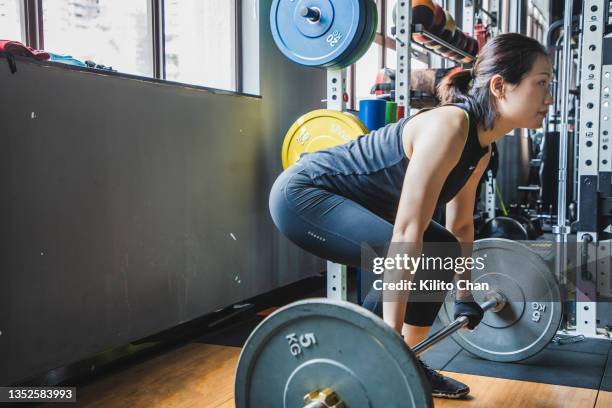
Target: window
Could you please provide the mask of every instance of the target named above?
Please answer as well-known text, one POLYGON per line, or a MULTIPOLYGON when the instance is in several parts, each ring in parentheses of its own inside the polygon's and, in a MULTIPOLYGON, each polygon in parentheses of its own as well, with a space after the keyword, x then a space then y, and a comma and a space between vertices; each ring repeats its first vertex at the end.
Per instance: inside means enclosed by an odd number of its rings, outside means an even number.
POLYGON ((527 28, 527 35, 534 38, 542 43, 544 40, 544 29, 546 22, 544 16, 534 3, 530 1, 528 5, 527 28))
POLYGON ((509 32, 510 22, 510 1, 508 0, 502 0, 501 13, 501 21, 500 28, 502 33, 506 33, 509 32))
POLYGON ((145 76, 153 76, 151 29, 149 7, 151 3, 147 0, 43 0, 43 24, 45 49, 51 52, 70 55, 81 60, 92 60, 99 64, 110 66, 121 72, 145 76))
POLYGON ((385 13, 386 36, 390 38, 392 38, 392 31, 391 29, 394 24, 393 19, 393 15, 395 7, 395 2, 393 1, 389 1, 389 0, 385 2, 386 9, 385 13))
MULTIPOLYGON (((32 21, 32 26, 40 27, 41 38, 36 38, 36 46, 54 53, 69 55, 83 61, 91 60, 99 64, 111 67, 119 72, 229 90, 239 90, 240 81, 238 77, 239 59, 239 39, 237 35, 238 4, 239 0, 35 0, 42 2, 42 22, 36 12, 25 11, 24 21, 32 21)), ((11 36, 13 31, 20 32, 20 7, 26 0, 0 0, 0 38, 11 36)))
POLYGON ((21 10, 22 0, 0 0, 0 39, 24 42, 21 27, 21 10))
POLYGON ((382 47, 374 42, 366 53, 359 59, 355 65, 355 87, 356 105, 358 108, 359 100, 366 99, 371 97, 370 92, 371 87, 374 85, 378 71, 381 67, 379 61, 379 57, 382 47))
POLYGON ((166 79, 216 88, 236 90, 235 34, 235 2, 227 0, 165 0, 165 63, 166 79))

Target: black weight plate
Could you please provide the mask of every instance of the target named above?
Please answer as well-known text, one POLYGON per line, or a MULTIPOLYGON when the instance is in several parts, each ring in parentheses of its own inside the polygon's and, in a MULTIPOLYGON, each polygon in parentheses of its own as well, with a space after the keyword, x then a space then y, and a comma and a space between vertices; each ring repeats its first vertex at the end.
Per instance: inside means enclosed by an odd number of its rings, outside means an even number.
POLYGON ((404 343, 401 337, 379 318, 367 310, 351 303, 322 298, 299 301, 279 309, 259 324, 247 340, 241 353, 237 369, 235 387, 235 399, 237 408, 283 407, 292 408, 304 406, 304 396, 315 390, 331 388, 346 407, 433 407, 430 387, 413 354, 404 343))
MULTIPOLYGON (((480 257, 485 259, 483 269, 473 268, 471 282, 489 283, 492 290, 501 292, 507 300, 506 306, 499 312, 487 311, 483 320, 473 331, 463 330, 454 333, 452 337, 461 347, 473 354, 488 360, 509 362, 523 360, 536 354, 550 342, 556 333, 562 318, 561 291, 551 268, 550 260, 545 260, 538 254, 519 242, 496 238, 478 240, 474 244, 473 259, 480 257)), ((455 292, 450 290, 439 315, 444 324, 449 324, 453 319, 455 292)), ((488 291, 473 291, 474 298, 479 303, 483 302, 488 291)), ((545 249, 548 254, 551 249, 545 249)))

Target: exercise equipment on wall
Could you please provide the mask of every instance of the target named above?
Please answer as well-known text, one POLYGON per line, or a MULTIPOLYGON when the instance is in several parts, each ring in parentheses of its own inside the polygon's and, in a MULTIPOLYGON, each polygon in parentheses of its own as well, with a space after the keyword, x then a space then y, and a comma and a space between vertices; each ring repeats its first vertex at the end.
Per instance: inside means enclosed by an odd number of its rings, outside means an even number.
POLYGON ((374 38, 378 21, 376 5, 373 0, 310 0, 288 1, 274 0, 271 7, 270 16, 270 25, 273 38, 280 51, 289 59, 301 65, 316 67, 333 68, 342 68, 350 65, 360 58, 366 52, 374 38))
MULTIPOLYGON (((367 52, 375 37, 378 20, 376 4, 371 0, 305 0, 289 1, 273 0, 270 13, 270 25, 273 38, 280 51, 289 59, 301 65, 337 69, 346 67, 354 63, 367 52)), ((412 10, 413 40, 439 53, 450 51, 451 56, 462 63, 472 62, 477 51, 472 45, 464 50, 457 47, 453 40, 457 29, 452 16, 438 5, 429 0, 413 1, 412 10)))
POLYGON ((386 119, 387 101, 380 99, 362 99, 359 104, 359 118, 370 131, 376 130, 386 125, 386 119))
MULTIPOLYGON (((410 72, 410 105, 415 108, 434 107, 438 105, 439 101, 437 93, 437 87, 440 81, 450 72, 455 68, 426 68, 424 69, 412 69, 410 72)), ((395 101, 396 79, 396 70, 389 68, 383 68, 378 71, 374 85, 371 87, 370 94, 379 99, 384 99, 388 101, 395 101)))
MULTIPOLYGON (((456 28, 455 32, 451 39, 450 38, 450 43, 459 49, 464 49, 467 39, 463 33, 459 28, 456 28)), ((454 60, 461 58, 461 55, 450 49, 442 53, 445 55, 445 56, 454 60)))
POLYGON ((341 68, 350 66, 356 62, 367 52, 375 38, 378 21, 378 16, 375 2, 371 0, 366 0, 366 3, 369 9, 369 15, 368 23, 355 52, 349 54, 348 59, 341 62, 340 65, 333 68, 341 68))
POLYGON ((386 124, 395 123, 397 120, 397 103, 393 101, 386 101, 385 123, 386 124))
MULTIPOLYGON (((457 30, 456 24, 452 16, 448 10, 445 10, 445 18, 446 22, 441 33, 439 37, 446 42, 452 44, 451 40, 453 39, 457 30)), ((443 54, 449 52, 450 48, 445 47, 441 45, 436 45, 432 48, 436 49, 443 54)))
MULTIPOLYGON (((414 0, 412 3, 412 22, 415 24, 421 24, 427 29, 431 29, 434 22, 435 6, 431 0, 414 0)), ((427 41, 427 37, 420 33, 413 33, 412 38, 416 43, 422 44, 427 41)), ((396 19, 395 15, 396 11, 395 6, 393 9, 393 19, 394 25, 396 19)))
MULTIPOLYGON (((456 25, 455 21, 450 13, 437 4, 430 1, 417 2, 420 11, 419 18, 413 17, 413 30, 412 39, 417 43, 438 54, 451 59, 461 64, 468 64, 473 62, 478 51, 478 47, 474 47, 471 43, 456 25), (433 18, 421 17, 430 15, 430 9, 433 5, 433 18)), ((413 15, 415 12, 415 4, 413 1, 413 15)))
POLYGON ((519 361, 538 354, 554 336, 562 315, 561 292, 549 264, 552 248, 532 248, 510 241, 490 239, 476 242, 474 257, 487 255, 486 268, 472 270, 472 282, 489 283, 490 291, 473 293, 485 311, 485 317, 473 332, 458 331, 469 322, 464 315, 453 321, 454 292, 448 295, 439 316, 448 325, 411 349, 406 346, 400 335, 375 314, 348 302, 325 299, 306 299, 280 308, 261 322, 248 338, 242 350, 236 372, 235 399, 238 408, 270 406, 279 407, 433 407, 431 391, 415 357, 449 336, 467 351, 480 357, 495 361, 519 361), (519 256, 528 266, 519 271, 509 268, 519 256))
POLYGON ((474 35, 478 43, 479 48, 482 49, 491 36, 490 32, 489 27, 484 25, 482 19, 478 19, 474 27, 474 35))
MULTIPOLYGON (((438 36, 443 32, 446 21, 446 16, 445 12, 443 8, 437 4, 434 4, 434 16, 433 21, 429 29, 427 27, 423 26, 424 29, 429 31, 432 34, 438 36)), ((413 34, 417 36, 417 38, 421 38, 424 39, 418 42, 424 45, 435 45, 435 41, 424 35, 423 33, 418 32, 413 34)))
POLYGON ((282 164, 285 169, 299 160, 301 154, 320 150, 342 144, 355 139, 360 135, 368 133, 367 127, 356 117, 350 113, 337 111, 326 109, 319 109, 306 114, 297 119, 287 132, 285 136, 282 148, 282 164))

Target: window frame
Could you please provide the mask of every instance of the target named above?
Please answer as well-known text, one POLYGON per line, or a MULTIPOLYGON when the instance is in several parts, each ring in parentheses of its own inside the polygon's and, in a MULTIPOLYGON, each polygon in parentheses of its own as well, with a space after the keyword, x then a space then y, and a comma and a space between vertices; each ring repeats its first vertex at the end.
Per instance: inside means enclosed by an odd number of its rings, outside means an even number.
MULTIPOLYGON (((165 0, 148 0, 148 13, 152 53, 153 77, 136 76, 166 81, 165 46, 165 0)), ((36 49, 44 49, 43 7, 42 0, 23 0, 22 27, 26 45, 36 49)), ((243 66, 242 13, 241 0, 234 0, 234 25, 233 36, 234 60, 233 89, 220 89, 224 91, 243 94, 243 66)), ((206 86, 184 83, 191 86, 206 88, 206 86)))
POLYGON ((42 14, 42 0, 23 0, 23 19, 22 23, 25 34, 25 40, 27 45, 35 49, 44 49, 43 19, 42 14))

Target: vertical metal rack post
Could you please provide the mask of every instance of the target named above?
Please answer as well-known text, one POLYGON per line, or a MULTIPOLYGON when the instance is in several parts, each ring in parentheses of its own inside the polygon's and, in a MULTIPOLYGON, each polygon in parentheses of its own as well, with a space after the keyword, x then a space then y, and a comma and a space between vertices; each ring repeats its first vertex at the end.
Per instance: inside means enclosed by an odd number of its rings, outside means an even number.
MULTIPOLYGON (((345 111, 346 107, 346 102, 345 97, 347 86, 346 82, 347 78, 346 69, 339 69, 337 70, 327 69, 327 109, 341 111, 345 111)), ((327 261, 327 297, 332 299, 341 300, 347 300, 347 266, 329 261, 327 261)))
POLYGON ((464 33, 468 34, 473 37, 474 35, 474 24, 475 4, 475 0, 463 0, 462 21, 462 25, 461 27, 464 33))
POLYGON ((396 101, 399 109, 403 109, 404 116, 410 116, 410 81, 411 59, 411 11, 412 9, 410 0, 398 0, 396 3, 396 12, 397 16, 396 29, 396 55, 397 59, 396 82, 396 101))
MULTIPOLYGON (((609 92, 605 92, 606 86, 603 77, 612 75, 611 64, 604 67, 602 50, 605 9, 601 0, 585 0, 583 4, 583 14, 582 31, 580 105, 581 119, 578 130, 579 140, 578 173, 578 213, 577 250, 578 268, 576 272, 576 332, 589 336, 597 336, 596 303, 597 290, 596 286, 598 262, 594 262, 597 258, 599 227, 599 194, 602 190, 609 194, 610 155, 608 129, 604 135, 605 128, 610 129, 610 123, 603 117, 609 115, 609 107, 602 108, 609 100, 609 92), (607 172, 607 186, 601 184, 606 177, 601 177, 607 172)), ((568 14, 567 7, 571 5, 571 0, 566 0, 565 18, 571 20, 571 13, 568 14)), ((561 208, 561 189, 559 190, 559 210, 566 210, 561 208)))

